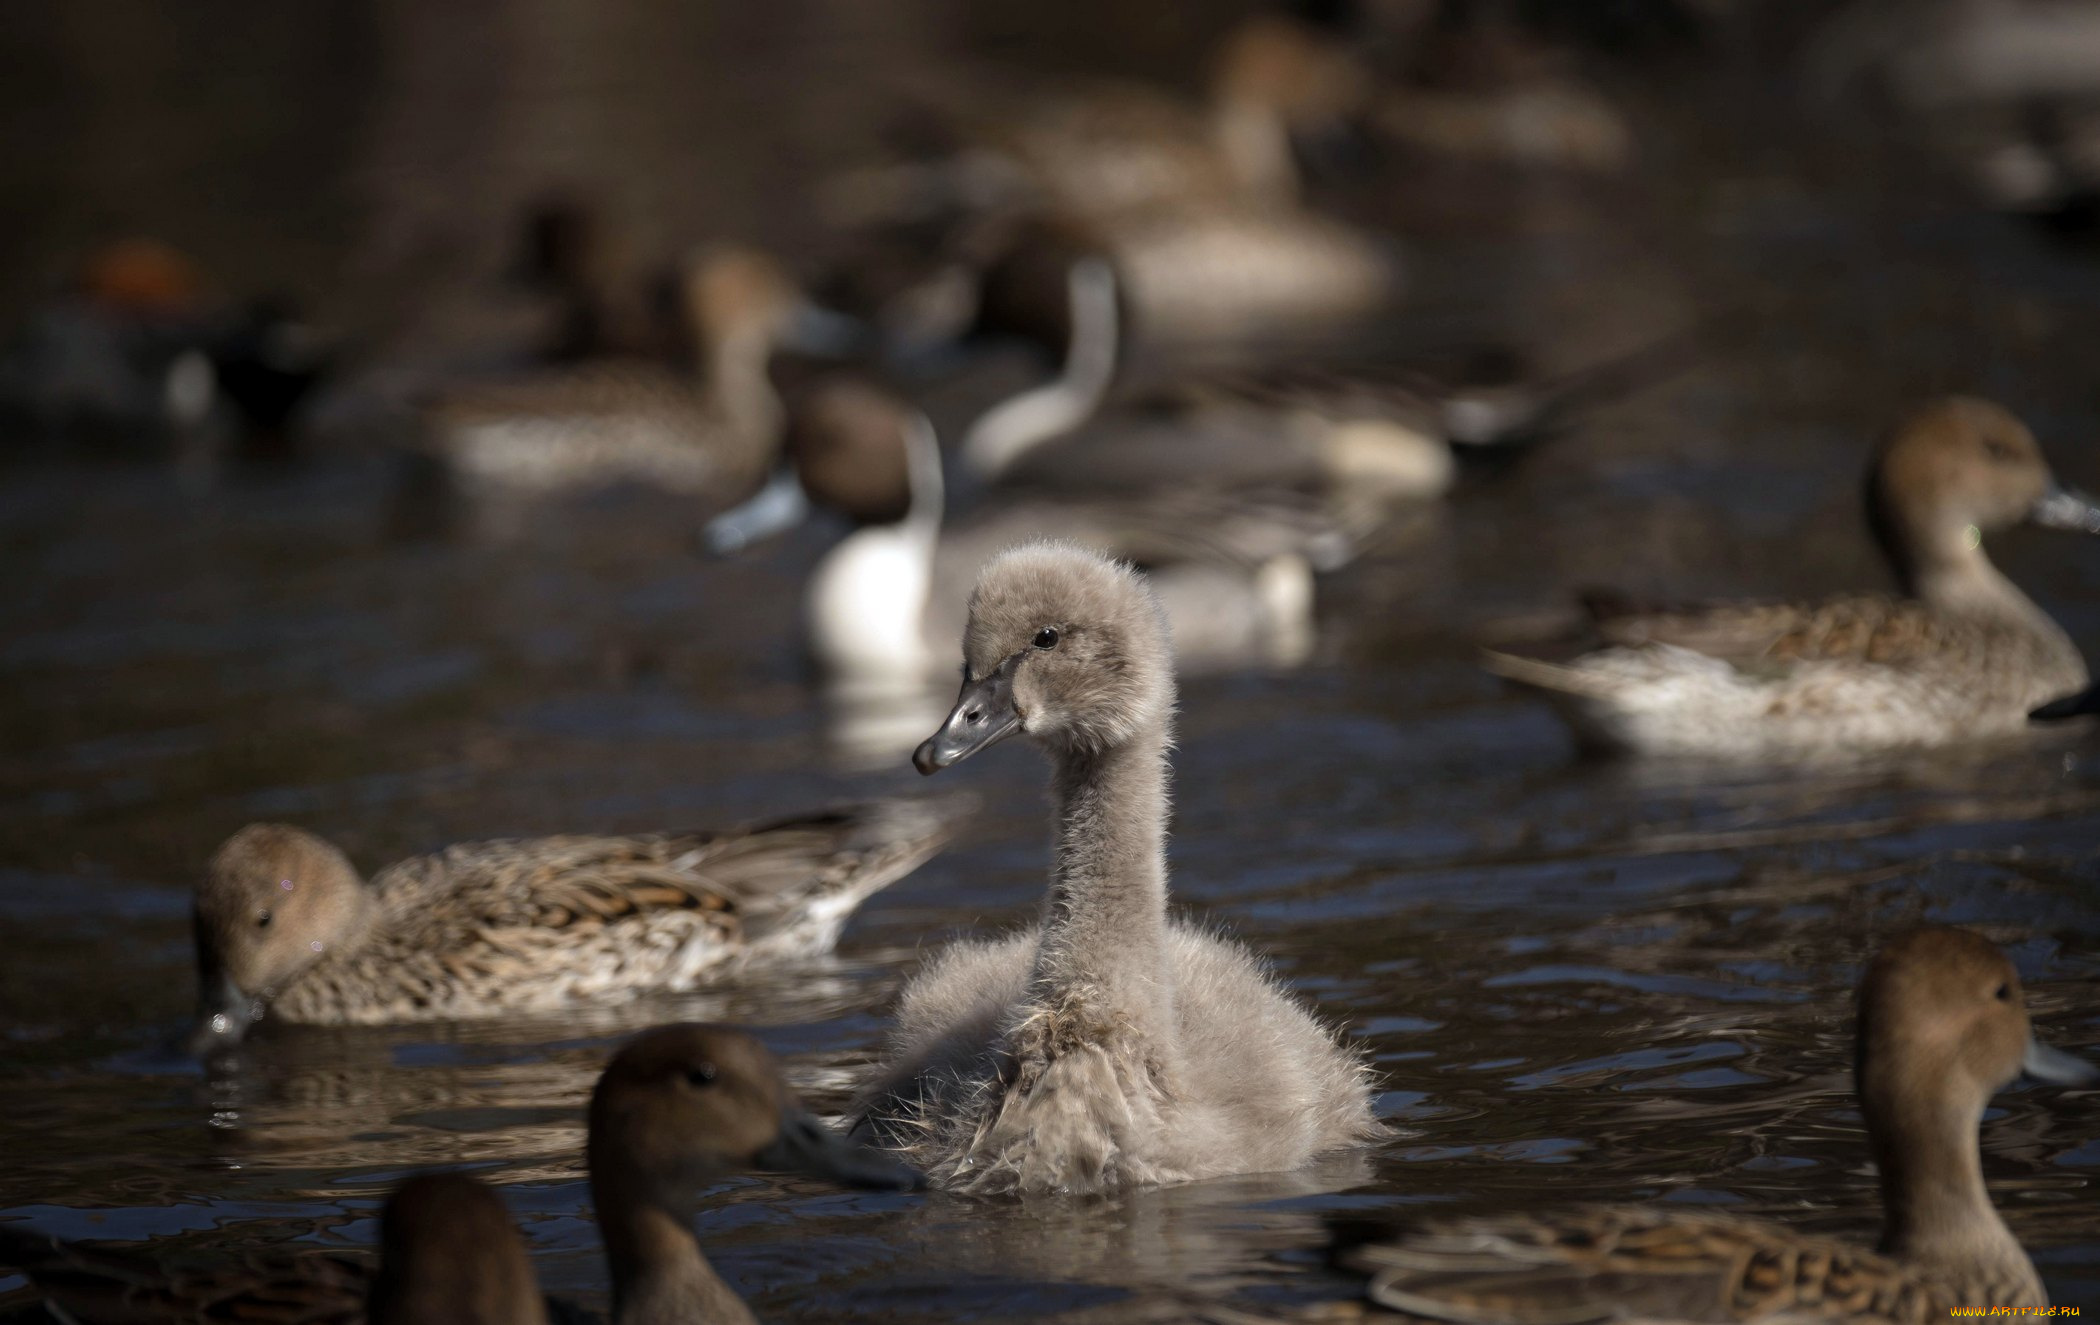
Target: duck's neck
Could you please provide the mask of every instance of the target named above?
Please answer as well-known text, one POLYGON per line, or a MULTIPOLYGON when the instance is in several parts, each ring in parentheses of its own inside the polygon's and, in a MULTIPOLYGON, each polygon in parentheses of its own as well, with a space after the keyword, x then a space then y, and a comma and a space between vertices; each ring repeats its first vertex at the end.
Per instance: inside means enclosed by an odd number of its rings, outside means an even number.
POLYGON ((1038 999, 1060 1006, 1083 1005, 1099 1017, 1123 1019, 1141 1033, 1166 1033, 1172 1013, 1172 990, 1168 978, 1164 847, 1168 733, 1161 727, 1099 753, 1064 752, 1053 779, 1058 823, 1054 871, 1046 902, 1034 980, 1038 999))
POLYGON ((1955 1101, 1941 1101, 1929 1106, 1911 1106, 1875 1123, 1873 1137, 1886 1219, 1880 1250, 1910 1263, 1931 1266, 1945 1276, 2028 1286, 2036 1281, 2031 1262, 1990 1201, 1982 1172, 1979 1149, 1980 1108, 1965 1108, 1955 1101))
POLYGON ((982 479, 995 479, 1043 442, 1070 431, 1088 419, 1101 404, 1115 378, 1121 334, 1118 286, 1114 268, 1105 258, 1085 257, 1076 262, 1066 277, 1070 332, 1065 361, 1057 379, 1023 392, 988 410, 971 428, 962 446, 964 464, 982 479))
POLYGON ((688 1325, 693 1322, 728 1325, 756 1325, 750 1311, 706 1261, 686 1219, 658 1203, 631 1197, 622 1183, 601 1181, 594 1175, 592 1193, 613 1282, 613 1325, 688 1325))
POLYGON ((715 336, 702 344, 698 364, 714 408, 737 434, 750 439, 770 439, 777 435, 783 420, 782 406, 768 372, 773 347, 770 338, 754 330, 740 329, 715 336))

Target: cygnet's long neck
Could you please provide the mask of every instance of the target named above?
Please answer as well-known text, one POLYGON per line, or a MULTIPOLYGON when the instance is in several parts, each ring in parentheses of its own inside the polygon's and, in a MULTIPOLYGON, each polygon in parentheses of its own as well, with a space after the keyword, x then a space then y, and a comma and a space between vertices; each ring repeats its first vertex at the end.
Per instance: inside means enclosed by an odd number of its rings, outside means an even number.
POLYGON ((724 1325, 755 1325, 755 1318, 734 1291, 717 1275, 702 1253, 687 1220, 661 1204, 631 1191, 628 1183, 594 1174, 592 1183, 594 1204, 613 1282, 613 1325, 681 1325, 693 1321, 720 1322, 724 1325))
POLYGON ((1099 752, 1066 751, 1059 757, 1052 787, 1058 816, 1056 855, 1034 976, 1038 994, 1054 1003, 1082 1002, 1098 1015, 1127 1018, 1140 1032, 1166 1033, 1172 1013, 1172 989, 1167 979, 1165 838, 1168 733, 1164 723, 1099 752))
POLYGON ((1870 1127, 1883 1196, 1885 1224, 1880 1250, 1914 1264, 1931 1266, 1944 1275, 2000 1282, 2035 1283, 2033 1265, 1992 1204, 1982 1174, 1978 1140, 1982 1108, 1943 1095, 1928 1099, 1924 1092, 1873 1112, 1870 1127))
POLYGON ((1089 257, 1076 262, 1066 278, 1070 328, 1066 359, 1058 379, 1023 392, 990 409, 973 424, 962 445, 963 461, 972 473, 986 479, 996 478, 1039 444, 1079 426, 1097 409, 1113 381, 1119 352, 1119 318, 1116 274, 1107 260, 1089 257))

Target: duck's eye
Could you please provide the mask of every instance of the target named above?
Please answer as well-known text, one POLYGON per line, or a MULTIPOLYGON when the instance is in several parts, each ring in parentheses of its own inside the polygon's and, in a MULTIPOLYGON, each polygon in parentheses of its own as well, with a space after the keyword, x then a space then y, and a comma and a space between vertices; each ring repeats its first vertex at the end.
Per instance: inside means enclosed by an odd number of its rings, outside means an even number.
POLYGON ((1058 644, 1060 637, 1059 631, 1053 627, 1045 627, 1037 632, 1033 641, 1034 647, 1045 650, 1054 649, 1058 644))
POLYGON ((2000 1002, 2011 1002, 2012 992, 2010 982, 2001 982, 1994 992, 1993 997, 2000 1002))
POLYGON ((2021 456, 2019 449, 2011 443, 1997 438, 1986 438, 1984 444, 1985 450, 1994 462, 2009 463, 2019 460, 2021 456))
POLYGON ((257 928, 267 928, 272 924, 273 914, 268 910, 262 910, 257 914, 256 923, 257 928))
POLYGON ((688 1084, 696 1088, 704 1087, 710 1085, 717 1079, 717 1069, 712 1063, 703 1063, 686 1071, 685 1078, 688 1084))

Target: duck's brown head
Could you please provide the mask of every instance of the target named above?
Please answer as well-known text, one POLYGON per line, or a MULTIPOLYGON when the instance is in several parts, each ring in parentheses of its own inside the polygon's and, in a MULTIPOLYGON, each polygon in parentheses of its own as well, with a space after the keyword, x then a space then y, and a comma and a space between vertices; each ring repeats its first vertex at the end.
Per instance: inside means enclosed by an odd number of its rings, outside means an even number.
POLYGON ((731 1027, 692 1023, 661 1027, 642 1034, 616 1054, 600 1078, 591 1099, 587 1142, 592 1181, 601 1201, 635 1201, 675 1211, 687 1210, 703 1186, 735 1173, 751 1170, 799 1172, 849 1186, 883 1190, 912 1190, 924 1184, 918 1174, 889 1155, 855 1144, 804 1112, 783 1079, 775 1060, 752 1036, 731 1027))
POLYGON ((718 245, 698 253, 686 263, 681 282, 683 307, 693 335, 702 348, 742 345, 766 348, 780 347, 813 354, 847 353, 858 344, 865 332, 851 319, 812 304, 785 267, 772 256, 757 249, 733 245, 718 245))
POLYGON ((2030 429, 2003 407, 1977 398, 1950 397, 1927 404, 1894 427, 1875 451, 1867 486, 1868 512, 1878 538, 1911 588, 1937 567, 1972 558, 1984 535, 2023 522, 2100 534, 2100 505, 2059 485, 2030 429))
POLYGON ((374 900, 344 853, 316 835, 287 825, 252 824, 235 833, 214 853, 194 894, 193 907, 201 1001, 191 1047, 201 1055, 236 1046, 271 998, 330 952, 356 940, 367 922, 374 900))
POLYGON ((1162 729, 1170 719, 1175 693, 1171 645, 1164 613, 1143 577, 1131 567, 1069 543, 1046 541, 1022 545, 999 555, 984 567, 972 595, 964 641, 965 679, 957 703, 942 728, 918 748, 913 762, 928 775, 1016 733, 1024 733, 1053 751, 1095 753, 1127 742, 1143 729, 1162 729))
POLYGON ((1358 110, 1368 97, 1371 79, 1362 64, 1333 33, 1286 15, 1272 13, 1253 16, 1232 29, 1219 45, 1212 64, 1212 94, 1222 102, 1259 106, 1277 114, 1288 128, 1301 131, 1326 129, 1358 110))
POLYGON ((524 1245, 500 1197, 488 1185, 461 1173, 433 1173, 410 1178, 397 1187, 382 1210, 380 1234, 382 1261, 369 1296, 368 1318, 372 1325, 546 1325, 546 1309, 524 1245))

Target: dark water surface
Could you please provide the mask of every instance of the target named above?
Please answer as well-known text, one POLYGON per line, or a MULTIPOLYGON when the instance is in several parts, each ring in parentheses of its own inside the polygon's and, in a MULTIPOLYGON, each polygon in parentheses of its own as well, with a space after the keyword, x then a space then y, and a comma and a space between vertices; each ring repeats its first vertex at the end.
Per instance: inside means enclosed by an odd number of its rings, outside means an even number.
MULTIPOLYGON (((1391 1141, 1319 1168, 1079 1203, 850 1196, 767 1178, 725 1183, 697 1225, 711 1258, 762 1314, 783 1319, 1002 1320, 1075 1308, 1135 1319, 1153 1286, 1284 1298, 1335 1287, 1310 1256, 1325 1214, 1417 1206, 1494 1209, 1598 1198, 1721 1206, 1869 1239, 1877 1201, 1849 1091, 1850 993, 1862 959, 1892 930, 1925 919, 1975 925, 2014 954, 2044 1036, 2100 1057, 2100 760, 2083 732, 1835 771, 1759 771, 1582 763, 1547 710, 1476 671, 1464 632, 1595 582, 1686 594, 1813 592, 1882 581, 1856 518, 1856 481, 1873 428, 1926 390, 1988 390, 2029 416, 2069 481, 2094 483, 2100 269, 2011 222, 1982 216, 1790 100, 1763 69, 1736 59, 1631 81, 1648 169, 1617 191, 1367 179, 1340 202, 1415 233, 1422 316, 1505 328, 1569 363, 1616 337, 1730 308, 1711 363, 1464 491, 1324 587, 1322 649, 1307 669, 1184 687, 1172 867, 1178 904, 1254 943, 1377 1059, 1391 1141)), ((337 839, 363 867, 467 837, 719 825, 919 783, 899 759, 870 772, 839 760, 795 647, 795 594, 829 530, 730 564, 692 555, 698 511, 621 497, 492 544, 390 540, 388 467, 339 457, 198 488, 155 468, 19 465, 0 474, 0 1038, 0 1215, 55 1234, 196 1250, 275 1243, 365 1247, 385 1188, 419 1165, 466 1164, 504 1187, 549 1286, 602 1300, 604 1284, 581 1167, 581 1104, 608 1050, 641 1025, 695 1016, 754 1025, 817 1105, 834 1111, 877 1046, 888 1001, 927 949, 1026 918, 1040 891, 1047 839, 1040 767, 1014 747, 943 776, 984 799, 965 841, 868 905, 830 963, 731 990, 530 1022, 267 1034, 237 1074, 208 1080, 167 1050, 192 1003, 186 886, 216 841, 250 819, 297 821, 337 839)), ((473 63, 386 6, 335 6, 348 35, 310 74, 352 100, 286 100, 323 179, 267 234, 175 188, 164 224, 232 235, 213 255, 230 278, 294 278, 397 216, 337 142, 437 148, 471 110, 523 114, 569 153, 540 172, 468 142, 458 206, 497 226, 504 198, 590 165, 592 136, 655 125, 640 153, 705 149, 713 177, 629 187, 649 224, 793 225, 796 173, 843 150, 807 106, 749 136, 669 113, 769 85, 757 74, 682 82, 643 58, 633 87, 562 61, 652 47, 646 30, 579 45, 497 5, 527 33, 504 93, 409 104, 432 62, 473 63), (381 37, 444 55, 390 64, 367 48, 381 37)), ((2062 1304, 2100 1303, 2100 1094, 2013 1088, 1985 1124, 1992 1191, 2062 1304)), ((833 68, 858 5, 725 6, 683 38, 707 70, 741 69, 722 27, 762 29, 754 68, 833 68)), ((68 118, 36 160, 153 128, 195 169, 251 180, 255 148, 204 113, 153 127, 153 96, 137 94, 68 118)), ((1992 549, 2091 652, 2100 646, 2100 545, 2017 532, 1992 549)), ((166 164, 125 155, 40 222, 49 235, 124 221, 123 180, 166 164)), ((916 6, 877 28, 917 59, 963 46, 943 8, 916 6)), ((1045 29, 1054 52, 1079 40, 1054 21, 983 21, 976 42, 1045 29)), ((1180 49, 1166 21, 1111 55, 1131 65, 1180 49)), ((196 35, 153 68, 196 73, 227 53, 196 35)), ((260 60, 242 76, 281 93, 300 65, 260 60)), ((64 36, 16 33, 18 63, 64 36)), ((324 310, 358 302, 317 277, 324 310)))

